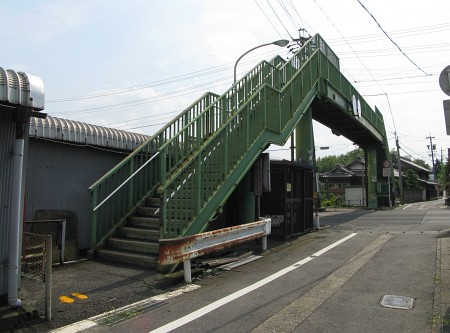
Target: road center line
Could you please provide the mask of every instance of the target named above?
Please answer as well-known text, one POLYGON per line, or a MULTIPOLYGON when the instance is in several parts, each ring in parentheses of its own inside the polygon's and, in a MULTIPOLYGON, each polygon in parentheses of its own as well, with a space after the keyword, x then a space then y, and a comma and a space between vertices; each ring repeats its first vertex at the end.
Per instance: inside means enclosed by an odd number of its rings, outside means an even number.
POLYGON ((281 270, 253 284, 238 291, 201 308, 191 313, 172 322, 158 328, 149 333, 158 333, 169 332, 180 327, 205 315, 224 305, 233 301, 275 280, 300 267, 348 240, 357 235, 357 233, 353 233, 315 253, 308 257, 301 260, 296 263, 281 270))

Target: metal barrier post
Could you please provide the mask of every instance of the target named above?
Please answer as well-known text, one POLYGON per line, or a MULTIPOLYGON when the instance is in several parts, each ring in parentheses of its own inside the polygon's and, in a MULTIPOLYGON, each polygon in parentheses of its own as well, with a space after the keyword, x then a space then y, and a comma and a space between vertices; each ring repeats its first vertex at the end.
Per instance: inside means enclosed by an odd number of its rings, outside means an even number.
POLYGON ((51 311, 52 279, 52 238, 51 234, 46 236, 45 247, 46 252, 45 265, 45 317, 47 321, 51 321, 52 315, 51 311))
POLYGON ((190 259, 187 259, 183 261, 184 274, 184 278, 186 283, 192 283, 191 268, 191 263, 190 259))
POLYGON ((268 236, 264 236, 262 239, 262 251, 266 251, 267 249, 267 244, 268 236))
POLYGON ((60 261, 60 265, 63 265, 64 261, 65 253, 65 247, 66 229, 66 220, 62 220, 62 225, 61 240, 61 244, 60 261))
POLYGON ((316 230, 319 231, 320 229, 320 220, 318 211, 316 211, 315 214, 316 215, 315 218, 316 222, 315 220, 316 224, 316 230))
POLYGON ((267 248, 267 237, 271 232, 271 218, 265 219, 250 223, 224 228, 202 233, 179 238, 165 239, 160 239, 159 244, 160 265, 164 265, 177 264, 183 262, 185 283, 192 283, 191 268, 191 259, 210 253, 226 249, 243 243, 255 239, 263 238, 262 245, 264 252, 267 248))

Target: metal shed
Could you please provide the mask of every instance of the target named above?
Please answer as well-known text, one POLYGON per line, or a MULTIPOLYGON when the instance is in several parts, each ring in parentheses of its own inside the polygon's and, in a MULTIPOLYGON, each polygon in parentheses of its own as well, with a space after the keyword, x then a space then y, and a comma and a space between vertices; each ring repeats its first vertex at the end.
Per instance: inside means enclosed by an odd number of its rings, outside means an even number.
POLYGON ((67 219, 69 233, 67 243, 71 247, 66 250, 67 260, 77 259, 79 252, 87 251, 90 245, 90 229, 91 213, 90 196, 87 189, 91 185, 124 158, 132 151, 150 138, 149 136, 55 117, 47 116, 46 120, 34 118, 30 119, 26 193, 25 220, 32 220, 44 216, 48 219, 67 219))
POLYGON ((45 96, 43 82, 39 77, 21 72, 16 72, 12 70, 4 70, 0 66, 0 202, 0 301, 4 301, 6 293, 8 302, 12 306, 18 306, 22 303, 18 297, 18 291, 20 276, 19 272, 22 235, 26 153, 26 146, 28 138, 29 117, 45 117, 45 114, 37 112, 44 109, 45 96))

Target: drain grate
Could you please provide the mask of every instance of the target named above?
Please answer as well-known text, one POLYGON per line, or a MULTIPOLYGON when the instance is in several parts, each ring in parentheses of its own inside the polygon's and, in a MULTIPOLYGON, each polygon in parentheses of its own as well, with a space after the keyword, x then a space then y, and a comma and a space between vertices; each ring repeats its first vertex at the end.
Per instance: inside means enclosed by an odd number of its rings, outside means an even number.
POLYGON ((408 310, 412 308, 414 304, 415 299, 411 297, 402 296, 390 295, 384 295, 380 303, 381 306, 391 308, 401 309, 408 310))
POLYGON ((96 317, 93 321, 100 325, 112 326, 127 319, 156 308, 165 304, 167 302, 161 301, 150 300, 152 301, 149 301, 128 307, 127 307, 96 317))

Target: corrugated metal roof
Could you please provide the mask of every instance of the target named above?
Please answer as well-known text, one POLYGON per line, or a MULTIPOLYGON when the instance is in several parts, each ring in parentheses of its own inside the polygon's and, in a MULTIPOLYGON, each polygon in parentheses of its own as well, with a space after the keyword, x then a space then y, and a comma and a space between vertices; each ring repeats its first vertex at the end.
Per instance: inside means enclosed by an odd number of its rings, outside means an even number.
POLYGON ((6 102, 15 105, 20 105, 32 108, 37 111, 44 109, 45 100, 44 87, 42 80, 38 77, 33 75, 21 72, 16 72, 12 70, 5 70, 0 66, 0 101, 6 102))
POLYGON ((150 136, 94 125, 76 121, 47 116, 45 119, 31 117, 29 132, 30 137, 42 138, 60 141, 105 147, 131 151, 135 149, 150 138, 150 136))

